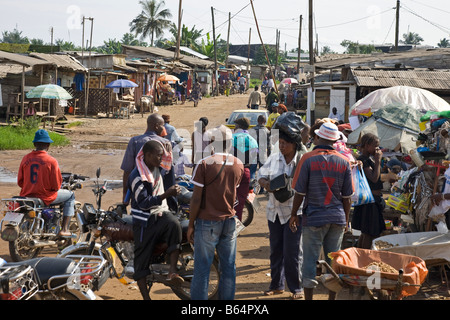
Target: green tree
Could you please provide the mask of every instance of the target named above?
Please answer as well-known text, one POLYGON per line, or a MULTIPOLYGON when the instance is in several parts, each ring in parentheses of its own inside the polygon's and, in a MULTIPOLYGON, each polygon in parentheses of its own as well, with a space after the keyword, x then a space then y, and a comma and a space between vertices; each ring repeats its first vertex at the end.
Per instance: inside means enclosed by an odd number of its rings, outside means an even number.
POLYGON ((323 46, 320 54, 321 55, 331 54, 336 53, 328 46, 323 46))
POLYGON ((56 39, 55 42, 56 45, 59 46, 61 51, 73 51, 77 50, 77 48, 74 43, 67 41, 66 41, 62 39, 56 39))
POLYGON ((16 28, 15 27, 13 31, 6 31, 2 32, 2 41, 0 41, 6 43, 25 44, 29 44, 30 42, 28 38, 22 36, 22 31, 20 31, 16 28))
POLYGON ((424 39, 418 34, 413 32, 410 32, 403 34, 403 40, 400 40, 401 43, 405 44, 420 45, 423 40, 424 42, 424 39))
MULTIPOLYGON (((266 65, 267 63, 266 55, 265 54, 263 46, 259 46, 255 54, 255 58, 254 58, 252 63, 256 65, 266 65)), ((270 63, 273 67, 275 65, 276 57, 276 50, 275 46, 271 46, 265 45, 265 46, 270 63)), ((278 54, 278 65, 280 65, 282 60, 282 54, 278 54)))
POLYGON ((339 44, 342 46, 346 49, 345 53, 352 54, 369 54, 373 52, 377 52, 377 51, 373 45, 364 45, 357 43, 359 42, 355 42, 348 40, 344 40, 339 44))
POLYGON ((157 38, 161 36, 165 29, 169 27, 171 22, 168 19, 172 17, 172 15, 169 9, 165 9, 163 8, 165 4, 164 0, 158 2, 155 0, 145 0, 139 2, 142 8, 142 12, 135 18, 130 22, 130 31, 135 33, 136 36, 140 34, 140 39, 142 40, 147 37, 150 37, 150 46, 153 46, 155 36, 157 38))
POLYGON ((139 46, 143 46, 145 47, 149 45, 147 43, 135 38, 135 36, 131 33, 125 33, 120 41, 120 43, 124 45, 139 46))
POLYGON ((441 39, 440 38, 440 42, 436 45, 438 45, 438 47, 443 48, 449 48, 450 46, 450 40, 449 40, 445 38, 441 39))
POLYGON ((107 54, 118 54, 122 53, 122 46, 120 42, 115 39, 108 39, 108 41, 104 41, 104 45, 97 48, 96 51, 100 53, 107 54))
MULTIPOLYGON (((203 30, 204 29, 200 30, 195 29, 195 24, 189 31, 188 27, 183 24, 180 35, 180 44, 181 46, 185 46, 194 50, 198 50, 201 45, 200 43, 199 45, 199 38, 201 37, 203 30)), ((178 28, 176 24, 172 22, 169 30, 173 37, 173 38, 170 42, 174 45, 176 44, 178 35, 178 28)))

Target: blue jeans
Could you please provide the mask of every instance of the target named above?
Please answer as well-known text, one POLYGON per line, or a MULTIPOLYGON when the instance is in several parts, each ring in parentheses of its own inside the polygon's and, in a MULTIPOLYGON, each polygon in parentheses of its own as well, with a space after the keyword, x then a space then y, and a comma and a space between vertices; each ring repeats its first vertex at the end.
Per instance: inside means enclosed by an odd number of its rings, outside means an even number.
POLYGON ((329 265, 331 260, 328 257, 328 253, 340 250, 345 228, 346 227, 334 224, 327 224, 319 227, 302 226, 303 256, 304 257, 302 271, 304 288, 315 288, 319 282, 315 278, 316 276, 317 262, 319 258, 322 247, 323 247, 325 259, 329 265))
POLYGON ((220 274, 219 287, 219 299, 224 300, 233 300, 235 293, 236 271, 235 263, 236 253, 236 226, 235 217, 219 221, 214 221, 198 219, 195 221, 194 244, 194 274, 191 286, 191 300, 207 300, 210 269, 213 261, 216 249, 219 259, 219 270, 220 274))
POLYGON ((57 193, 57 197, 51 204, 51 205, 64 203, 63 204, 63 215, 66 216, 74 216, 75 195, 72 191, 64 189, 60 189, 57 193))

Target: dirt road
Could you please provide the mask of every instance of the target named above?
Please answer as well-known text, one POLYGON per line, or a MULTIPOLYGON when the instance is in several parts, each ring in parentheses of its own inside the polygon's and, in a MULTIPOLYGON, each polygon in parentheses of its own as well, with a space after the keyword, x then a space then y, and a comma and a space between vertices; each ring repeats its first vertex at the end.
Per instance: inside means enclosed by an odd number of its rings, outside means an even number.
MULTIPOLYGON (((92 191, 96 168, 101 168, 101 178, 114 181, 121 180, 122 174, 120 167, 126 145, 130 137, 141 134, 145 131, 147 114, 143 117, 139 114, 135 114, 131 119, 87 118, 69 117, 69 121, 79 120, 83 121, 83 125, 72 128, 72 132, 67 135, 73 143, 66 147, 51 147, 49 153, 57 159, 63 172, 70 172, 92 177, 84 185, 84 189, 76 191, 76 199, 83 203, 95 203, 95 198, 92 191)), ((262 205, 252 224, 245 229, 239 237, 237 246, 238 252, 236 260, 237 272, 236 300, 272 299, 283 300, 290 299, 291 294, 287 292, 273 297, 266 297, 262 295, 263 291, 268 289, 270 280, 268 230, 265 212, 266 196, 258 195, 262 205)), ((246 108, 248 94, 226 97, 222 96, 203 99, 195 109, 191 101, 183 105, 178 105, 159 107, 158 113, 171 115, 172 123, 184 138, 189 139, 190 135, 194 129, 194 124, 200 117, 205 116, 209 118, 209 127, 213 127, 224 123, 227 118, 234 109, 246 108)), ((140 295, 135 284, 124 285, 116 279, 110 279, 97 294, 101 298, 105 300, 141 300, 140 295)), ((4 168, 14 177, 17 172, 21 158, 31 150, 21 151, 1 151, 0 156, 0 168, 4 168)), ((158 300, 179 300, 167 287, 160 285, 154 285, 151 292, 152 298, 158 300)), ((0 182, 0 198, 6 198, 19 194, 19 189, 14 182, 4 182, 0 182)), ((103 209, 120 202, 122 190, 118 188, 107 192, 103 199, 103 209)), ((10 260, 7 243, 0 239, 0 256, 6 260, 10 260)), ((316 291, 315 299, 323 300, 327 298, 321 286, 316 291)), ((56 249, 46 249, 44 254, 57 255, 56 249)), ((343 292, 337 298, 344 299, 348 296, 343 292)))

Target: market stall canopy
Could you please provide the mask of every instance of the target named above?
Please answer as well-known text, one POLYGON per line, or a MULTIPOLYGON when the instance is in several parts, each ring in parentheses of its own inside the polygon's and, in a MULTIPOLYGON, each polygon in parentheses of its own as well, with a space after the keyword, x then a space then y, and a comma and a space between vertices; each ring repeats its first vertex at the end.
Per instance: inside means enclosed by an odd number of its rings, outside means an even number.
POLYGON ((106 85, 105 87, 108 88, 129 88, 138 87, 138 85, 134 82, 129 80, 123 79, 119 79, 114 81, 113 81, 106 85))
POLYGON ((355 116, 361 114, 369 114, 385 107, 385 106, 397 103, 406 104, 417 110, 424 112, 431 111, 441 111, 450 110, 450 106, 446 101, 430 91, 418 88, 405 86, 396 86, 388 88, 380 89, 372 92, 363 98, 357 101, 350 109, 350 115, 355 116))
POLYGON ((51 84, 45 84, 36 87, 29 91, 26 95, 26 97, 30 99, 33 98, 53 99, 64 100, 69 100, 73 98, 71 94, 69 93, 63 88, 57 85, 51 84))
POLYGON ((286 84, 295 84, 299 82, 294 78, 284 78, 281 82, 281 83, 286 84))
POLYGON ((421 117, 423 113, 405 104, 390 104, 375 112, 367 121, 363 123, 348 136, 347 144, 355 145, 359 143, 361 137, 367 133, 373 133, 379 138, 381 147, 396 151, 399 150, 404 153, 409 153, 409 151, 417 148, 416 143, 417 138, 420 131, 419 125, 421 117))
POLYGON ((172 83, 178 82, 181 80, 177 77, 172 75, 165 74, 161 76, 156 80, 159 81, 166 81, 172 83))

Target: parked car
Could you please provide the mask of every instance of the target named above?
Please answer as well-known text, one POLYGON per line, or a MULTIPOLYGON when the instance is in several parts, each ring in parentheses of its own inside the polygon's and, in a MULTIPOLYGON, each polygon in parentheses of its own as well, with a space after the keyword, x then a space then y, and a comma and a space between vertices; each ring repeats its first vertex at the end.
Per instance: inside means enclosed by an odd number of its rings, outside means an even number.
POLYGON ((234 129, 235 127, 234 121, 240 118, 245 117, 249 119, 250 121, 250 127, 255 127, 258 123, 257 118, 258 120, 259 115, 264 115, 267 121, 269 114, 268 110, 264 109, 242 109, 240 110, 236 110, 231 113, 230 117, 225 120, 226 122, 226 126, 231 129, 234 129))

